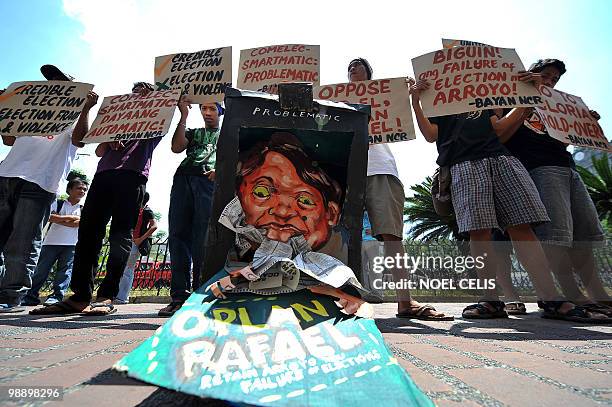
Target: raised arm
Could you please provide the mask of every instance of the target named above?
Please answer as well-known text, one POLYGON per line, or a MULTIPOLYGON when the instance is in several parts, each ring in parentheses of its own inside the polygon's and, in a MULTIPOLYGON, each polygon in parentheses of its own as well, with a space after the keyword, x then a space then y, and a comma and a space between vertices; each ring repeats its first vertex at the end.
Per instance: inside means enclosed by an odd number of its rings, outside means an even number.
POLYGON ((184 151, 188 146, 189 142, 185 135, 186 129, 186 123, 189 112, 190 106, 190 101, 182 95, 179 101, 178 106, 181 116, 178 124, 172 138, 171 147, 172 152, 176 153, 180 153, 184 151))
POLYGON ((89 129, 88 115, 91 108, 98 102, 98 96, 95 92, 91 91, 87 94, 87 98, 82 111, 76 124, 72 136, 72 144, 78 147, 83 147, 85 143, 82 143, 82 140, 87 133, 89 129))
POLYGON ((410 87, 410 92, 412 101, 412 105, 417 121, 418 126, 426 141, 432 143, 436 141, 438 136, 438 127, 436 124, 432 124, 425 115, 420 104, 420 92, 427 89, 431 86, 427 80, 420 80, 414 84, 414 81, 410 87))

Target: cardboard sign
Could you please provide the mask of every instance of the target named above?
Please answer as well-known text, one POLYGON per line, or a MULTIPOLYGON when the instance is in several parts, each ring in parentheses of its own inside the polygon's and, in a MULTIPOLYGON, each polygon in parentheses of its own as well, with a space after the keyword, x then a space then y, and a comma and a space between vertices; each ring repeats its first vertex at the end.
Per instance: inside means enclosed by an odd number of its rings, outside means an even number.
POLYGON ((97 143, 113 141, 126 141, 140 139, 148 139, 163 136, 168 132, 177 102, 180 95, 180 89, 161 91, 153 91, 146 95, 141 95, 133 93, 121 95, 105 97, 91 128, 83 140, 84 143, 97 143))
POLYGON ((418 80, 425 79, 430 82, 430 89, 421 93, 421 104, 426 117, 441 116, 494 108, 531 107, 543 104, 543 100, 536 88, 531 84, 520 82, 517 73, 525 69, 515 50, 488 46, 470 46, 466 47, 456 47, 437 51, 412 59, 414 73, 418 80))
POLYGON ((269 91, 271 86, 288 82, 312 82, 315 86, 319 86, 320 66, 320 49, 318 45, 288 44, 270 46, 241 50, 239 66, 237 87, 241 89, 260 91, 265 92, 269 91))
POLYGON ((180 89, 194 103, 210 103, 223 101, 225 88, 232 85, 232 47, 205 50, 191 53, 180 53, 160 56, 155 59, 154 77, 157 90, 180 89))
POLYGON ((432 402, 418 389, 386 346, 382 336, 373 319, 357 319, 341 313, 331 297, 316 295, 307 290, 275 296, 236 295, 222 301, 203 295, 201 289, 190 297, 176 314, 141 345, 115 364, 114 369, 125 372, 130 377, 170 389, 197 396, 262 406, 371 406, 373 394, 380 406, 433 406, 432 402))
POLYGON ((540 92, 544 100, 544 104, 536 109, 550 136, 563 142, 579 146, 603 150, 608 152, 612 152, 612 148, 610 143, 604 135, 603 130, 595 119, 590 115, 589 109, 580 97, 563 92, 546 86, 541 86, 540 92))
POLYGON ((446 49, 461 46, 490 46, 490 45, 478 42, 464 40, 448 39, 444 39, 443 37, 442 41, 442 45, 444 49, 446 49))
POLYGON ((411 140, 416 138, 412 117, 409 92, 405 77, 386 79, 372 80, 320 86, 313 89, 313 94, 315 99, 329 100, 352 103, 366 104, 371 106, 371 119, 369 123, 369 144, 387 143, 411 140))
POLYGON ((0 97, 0 134, 7 136, 49 136, 59 134, 73 125, 79 116, 86 101, 87 95, 93 88, 92 84, 64 81, 13 82, 0 97))

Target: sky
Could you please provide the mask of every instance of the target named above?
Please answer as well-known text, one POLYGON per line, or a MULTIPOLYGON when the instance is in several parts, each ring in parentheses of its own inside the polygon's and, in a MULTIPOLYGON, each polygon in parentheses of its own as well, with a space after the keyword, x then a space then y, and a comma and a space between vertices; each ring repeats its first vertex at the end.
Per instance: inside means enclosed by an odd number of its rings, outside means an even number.
MULTIPOLYGON (((557 58, 565 61, 568 70, 556 88, 581 96, 588 106, 602 114, 600 123, 609 140, 612 134, 612 101, 609 95, 612 88, 608 73, 612 64, 612 15, 608 1, 508 1, 503 2, 477 1, 466 2, 429 0, 425 2, 371 1, 244 1, 218 2, 195 0, 162 1, 158 0, 32 0, 24 1, 0 0, 0 14, 4 17, 0 29, 2 63, 0 63, 0 89, 16 81, 43 80, 39 70, 42 64, 54 64, 80 81, 95 84, 94 90, 102 96, 129 93, 132 82, 142 80, 152 82, 154 57, 171 53, 196 51, 227 46, 233 46, 234 83, 241 49, 280 44, 313 44, 321 46, 321 84, 347 82, 346 70, 348 62, 355 57, 365 57, 371 62, 375 78, 389 78, 412 75, 412 58, 441 48, 441 38, 470 40, 515 49, 526 67, 539 58, 557 58)), ((170 152, 170 137, 175 124, 155 151, 148 187, 151 197, 150 206, 162 214, 161 229, 167 230, 167 214, 173 172, 185 155, 170 152)), ((417 130, 417 140, 391 144, 406 193, 410 196, 410 187, 434 172, 436 155, 435 144, 428 144, 417 130)), ((75 167, 94 175, 97 161, 91 145, 79 150, 75 167)), ((187 127, 200 127, 204 124, 196 109, 191 112, 187 127)), ((0 149, 0 160, 9 152, 3 145, 0 149)), ((97 108, 89 117, 93 121, 97 108)))

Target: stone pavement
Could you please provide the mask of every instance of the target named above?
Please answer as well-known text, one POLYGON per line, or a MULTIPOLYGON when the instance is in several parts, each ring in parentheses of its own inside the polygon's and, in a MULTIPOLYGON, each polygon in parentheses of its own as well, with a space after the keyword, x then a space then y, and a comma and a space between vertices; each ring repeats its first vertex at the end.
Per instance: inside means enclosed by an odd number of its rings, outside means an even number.
MULTIPOLYGON (((390 347, 415 382, 440 406, 558 406, 563 405, 584 406, 612 404, 612 326, 588 326, 539 318, 535 304, 528 304, 529 315, 494 321, 467 321, 459 318, 451 322, 430 322, 399 320, 394 317, 395 304, 375 304, 377 323, 390 347)), ((166 320, 155 317, 160 304, 131 304, 119 307, 119 312, 108 317, 34 317, 25 313, 0 315, 0 386, 61 386, 65 389, 63 401, 42 403, 9 402, 0 400, 0 405, 123 406, 200 406, 223 405, 162 389, 122 377, 109 369, 115 362, 153 333, 166 320)), ((435 304, 438 309, 458 315, 466 304, 435 304)))

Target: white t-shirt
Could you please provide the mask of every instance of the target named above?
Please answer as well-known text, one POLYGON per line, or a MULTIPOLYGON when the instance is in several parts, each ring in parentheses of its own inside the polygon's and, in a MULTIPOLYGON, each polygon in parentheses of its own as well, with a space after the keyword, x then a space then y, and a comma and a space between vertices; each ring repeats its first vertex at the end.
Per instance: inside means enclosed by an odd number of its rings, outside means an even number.
MULTIPOLYGON (((53 223, 52 223, 49 228, 42 245, 64 245, 71 246, 76 245, 78 238, 78 227, 69 227, 53 223)), ((67 199, 62 205, 60 213, 56 214, 61 215, 75 215, 80 216, 81 212, 81 208, 80 204, 72 205, 67 199)), ((57 200, 51 204, 51 213, 56 213, 57 211, 57 200)))
POLYGON ((72 166, 78 148, 73 145, 71 139, 73 128, 69 128, 56 136, 28 136, 18 137, 7 156, 0 164, 0 177, 17 177, 35 183, 48 192, 57 193, 60 181, 66 178, 72 166))
POLYGON ((384 143, 371 145, 369 146, 368 155, 368 159, 367 176, 386 174, 392 175, 399 179, 398 171, 394 157, 388 145, 384 143))

